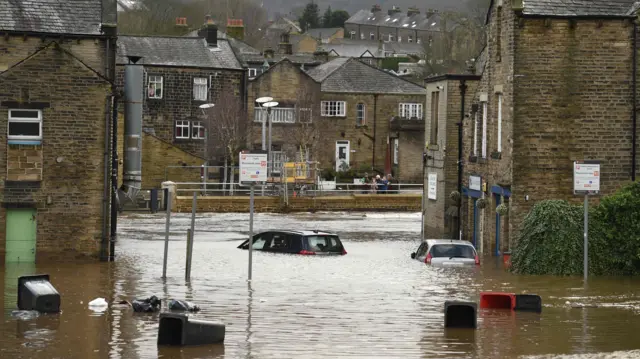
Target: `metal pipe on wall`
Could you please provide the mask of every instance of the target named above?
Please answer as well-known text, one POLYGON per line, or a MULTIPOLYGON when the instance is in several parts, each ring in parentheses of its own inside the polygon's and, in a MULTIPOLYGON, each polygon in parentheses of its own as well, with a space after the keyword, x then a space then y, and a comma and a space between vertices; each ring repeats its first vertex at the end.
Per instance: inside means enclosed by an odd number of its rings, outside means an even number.
POLYGON ((465 116, 465 100, 467 87, 466 80, 461 80, 460 86, 461 100, 461 108, 460 121, 458 125, 458 180, 458 193, 460 193, 460 197, 458 205, 458 214, 457 227, 458 239, 462 239, 461 219, 462 193, 462 183, 463 161, 463 148, 462 150, 463 142, 463 124, 465 116))
POLYGON ((142 180, 141 172, 142 160, 141 149, 142 151, 142 120, 143 82, 144 70, 142 65, 136 64, 140 57, 129 56, 130 63, 125 66, 124 80, 125 112, 124 137, 124 151, 123 190, 131 200, 135 199, 141 188, 142 180))
POLYGON ((637 50, 638 52, 637 43, 637 33, 638 29, 635 19, 633 25, 633 40, 632 67, 632 100, 633 98, 632 107, 632 170, 631 177, 632 181, 636 181, 636 172, 637 140, 637 50))
MULTIPOLYGON (((112 144, 111 148, 112 152, 111 177, 111 212, 110 235, 109 246, 108 261, 114 261, 115 244, 117 236, 117 219, 119 203, 117 191, 118 183, 117 174, 118 176, 118 165, 117 142, 117 129, 118 123, 117 119, 118 113, 118 98, 115 94, 112 99, 112 144)), ((114 84, 112 92, 116 93, 117 90, 114 84)))
MULTIPOLYGON (((103 172, 103 187, 102 230, 100 250, 100 261, 108 261, 109 259, 108 253, 109 249, 109 237, 108 233, 109 227, 109 201, 110 193, 109 172, 110 134, 111 109, 112 95, 108 95, 105 100, 105 118, 104 141, 104 148, 103 159, 104 163, 103 172)), ((109 74, 109 57, 110 39, 106 38, 105 61, 105 74, 109 74)))

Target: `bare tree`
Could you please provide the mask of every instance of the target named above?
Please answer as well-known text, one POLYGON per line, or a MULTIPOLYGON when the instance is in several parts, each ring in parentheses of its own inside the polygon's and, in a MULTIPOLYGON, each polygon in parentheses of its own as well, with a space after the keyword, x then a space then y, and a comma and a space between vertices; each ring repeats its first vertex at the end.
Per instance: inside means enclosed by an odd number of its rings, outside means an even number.
POLYGON ((299 162, 317 160, 318 154, 319 129, 320 109, 320 102, 319 91, 314 91, 314 87, 310 83, 302 86, 298 90, 296 101, 296 108, 298 120, 292 132, 292 136, 295 142, 297 150, 297 154, 295 162, 299 162))
POLYGON ((234 168, 237 163, 237 155, 246 147, 247 125, 246 114, 241 102, 240 97, 237 93, 237 89, 225 87, 215 99, 215 106, 207 112, 206 125, 208 130, 207 139, 207 152, 208 156, 207 160, 214 158, 223 159, 225 166, 225 173, 223 182, 227 184, 229 177, 226 172, 227 167, 234 168))

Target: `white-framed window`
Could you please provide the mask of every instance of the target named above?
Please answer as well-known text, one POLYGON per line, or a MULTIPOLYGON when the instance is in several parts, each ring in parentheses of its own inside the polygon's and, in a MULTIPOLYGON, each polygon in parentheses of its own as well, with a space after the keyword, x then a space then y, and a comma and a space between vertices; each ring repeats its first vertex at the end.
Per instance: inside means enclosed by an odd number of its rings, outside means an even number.
POLYGON ((355 31, 351 31, 350 34, 350 38, 353 40, 357 39, 356 38, 356 33, 355 31))
POLYGON ((475 111, 474 116, 474 121, 473 142, 473 156, 477 158, 478 152, 478 139, 479 115, 479 111, 475 111))
POLYGON ((358 103, 356 107, 357 111, 356 116, 356 126, 364 126, 366 123, 366 105, 362 103, 358 103))
POLYGON ((175 122, 175 138, 178 139, 189 139, 190 137, 190 121, 184 120, 179 120, 175 122))
POLYGON ((396 165, 398 165, 399 161, 399 140, 400 139, 397 138, 393 139, 393 163, 396 165))
POLYGON ((148 75, 148 99, 162 99, 163 95, 163 76, 159 75, 148 75))
POLYGON ((249 68, 248 72, 249 74, 249 78, 255 78, 257 75, 258 74, 258 70, 255 68, 249 68))
POLYGON ((497 96, 498 100, 498 107, 497 111, 498 115, 497 136, 497 152, 500 153, 502 152, 502 99, 502 94, 498 92, 497 96))
POLYGON ((42 140, 42 110, 18 109, 13 109, 9 110, 8 127, 8 140, 42 140))
POLYGON ((321 116, 326 117, 346 117, 346 101, 321 101, 321 116))
POLYGON ((193 79, 193 96, 194 100, 199 101, 207 101, 208 97, 208 87, 207 78, 203 78, 197 77, 193 79))
POLYGON ((300 108, 298 111, 298 119, 299 123, 311 123, 312 121, 312 108, 300 108))
POLYGON ((408 41, 409 43, 413 43, 413 37, 412 35, 408 35, 408 41))
POLYGON ((402 36, 398 36, 398 42, 402 42, 402 36))
POLYGON ((399 103, 399 113, 400 117, 405 118, 410 118, 408 119, 414 118, 421 119, 423 112, 423 105, 419 103, 399 103))
MULTIPOLYGON (((270 119, 272 123, 295 123, 296 113, 296 108, 284 108, 272 107, 271 110, 270 119)), ((263 122, 268 123, 269 116, 267 110, 259 107, 255 107, 254 110, 254 122, 263 122)))
POLYGON ((363 40, 365 39, 365 34, 364 33, 360 33, 360 39, 363 40))
POLYGON ((439 91, 433 91, 431 94, 431 111, 430 134, 430 143, 434 144, 438 144, 438 134, 439 112, 439 91))
POLYGON ((205 129, 204 123, 201 121, 193 121, 192 124, 192 138, 195 139, 204 139, 206 134, 205 129))
POLYGON ((370 32, 370 40, 375 40, 375 34, 374 32, 370 32))
POLYGON ((388 35, 388 40, 389 42, 393 42, 394 40, 394 36, 391 34, 388 35))
POLYGON ((487 116, 488 102, 484 101, 486 102, 482 102, 482 109, 483 113, 482 122, 482 149, 481 147, 482 154, 482 158, 486 159, 487 155, 487 116))

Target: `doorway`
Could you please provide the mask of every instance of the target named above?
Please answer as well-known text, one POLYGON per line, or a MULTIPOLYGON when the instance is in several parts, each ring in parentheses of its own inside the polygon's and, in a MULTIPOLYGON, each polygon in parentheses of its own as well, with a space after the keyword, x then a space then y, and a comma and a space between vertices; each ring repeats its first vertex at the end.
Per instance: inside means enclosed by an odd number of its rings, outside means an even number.
POLYGON ((37 223, 36 215, 37 213, 36 209, 31 208, 23 209, 10 209, 6 209, 6 262, 24 262, 35 263, 37 223))
POLYGON ((349 169, 350 163, 350 142, 345 140, 336 141, 336 151, 335 155, 336 163, 336 172, 345 171, 349 169))

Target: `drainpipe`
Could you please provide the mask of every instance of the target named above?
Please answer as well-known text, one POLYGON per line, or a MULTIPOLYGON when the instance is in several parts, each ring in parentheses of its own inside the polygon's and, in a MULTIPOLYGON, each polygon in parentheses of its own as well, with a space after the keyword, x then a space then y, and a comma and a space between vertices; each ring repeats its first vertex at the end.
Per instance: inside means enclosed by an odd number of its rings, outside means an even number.
POLYGON ((373 116, 373 136, 372 157, 372 170, 376 169, 375 168, 376 145, 377 145, 376 141, 377 139, 376 135, 377 114, 377 104, 378 94, 374 94, 374 106, 373 111, 374 109, 373 116))
POLYGON ((631 177, 632 181, 636 181, 636 161, 637 121, 637 93, 636 95, 637 89, 637 50, 638 52, 637 43, 637 24, 634 19, 633 28, 633 42, 632 65, 632 100, 633 98, 632 107, 633 110, 632 115, 632 170, 631 177))
MULTIPOLYGON (((108 219, 110 187, 109 180, 109 152, 110 120, 110 100, 113 95, 108 95, 105 107, 105 125, 103 162, 104 160, 103 177, 103 198, 102 221, 102 232, 100 250, 100 261, 108 261, 108 219)), ((111 39, 107 37, 106 39, 105 58, 105 76, 109 78, 110 70, 110 53, 111 39)), ((112 81, 115 79, 111 78, 109 79, 112 81)))
POLYGON ((117 228, 117 219, 119 203, 117 191, 118 183, 118 165, 117 142, 118 112, 118 102, 117 89, 114 84, 112 90, 114 94, 113 98, 112 121, 112 145, 111 149, 112 153, 111 176, 111 222, 109 246, 109 252, 108 261, 114 261, 115 244, 117 228))
MULTIPOLYGON (((461 107, 460 122, 456 125, 458 125, 458 192, 462 195, 462 183, 463 161, 463 148, 462 150, 463 142, 463 123, 465 116, 465 99, 467 87, 466 80, 461 80, 460 85, 461 103, 461 107)), ((462 197, 460 197, 460 202, 458 206, 458 214, 457 227, 459 238, 457 239, 462 240, 461 219, 461 213, 462 197)))

